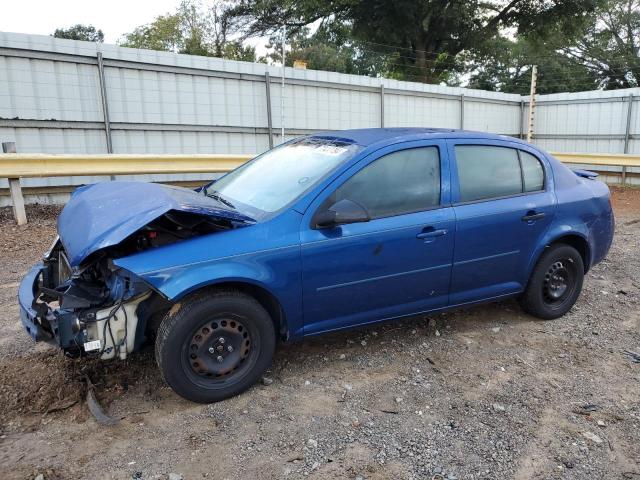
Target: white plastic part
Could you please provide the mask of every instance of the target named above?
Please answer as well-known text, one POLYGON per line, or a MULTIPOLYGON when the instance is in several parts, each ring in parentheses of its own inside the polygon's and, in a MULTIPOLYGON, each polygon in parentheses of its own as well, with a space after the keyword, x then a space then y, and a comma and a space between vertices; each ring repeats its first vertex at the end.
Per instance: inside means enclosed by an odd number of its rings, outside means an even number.
POLYGON ((135 343, 135 338, 138 320, 136 313, 139 304, 150 296, 152 292, 148 292, 143 295, 137 297, 119 307, 114 313, 110 320, 107 320, 114 307, 98 311, 96 314, 97 321, 91 324, 87 328, 87 343, 92 343, 92 341, 99 341, 100 345, 104 345, 103 353, 100 358, 103 360, 114 359, 118 354, 120 359, 126 359, 128 353, 133 351, 135 343), (109 322, 108 323, 105 329, 105 322, 109 322))

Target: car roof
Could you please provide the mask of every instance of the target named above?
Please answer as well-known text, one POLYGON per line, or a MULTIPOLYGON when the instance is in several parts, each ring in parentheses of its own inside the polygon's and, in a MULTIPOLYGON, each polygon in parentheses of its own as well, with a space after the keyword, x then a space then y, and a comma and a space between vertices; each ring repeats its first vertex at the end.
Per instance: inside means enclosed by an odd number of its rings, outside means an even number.
POLYGON ((380 143, 389 144, 400 141, 441 138, 472 139, 481 139, 506 140, 525 143, 513 137, 488 133, 456 129, 426 128, 370 128, 368 129, 355 129, 334 131, 318 132, 311 135, 311 137, 315 137, 330 138, 348 140, 363 146, 368 146, 380 143))

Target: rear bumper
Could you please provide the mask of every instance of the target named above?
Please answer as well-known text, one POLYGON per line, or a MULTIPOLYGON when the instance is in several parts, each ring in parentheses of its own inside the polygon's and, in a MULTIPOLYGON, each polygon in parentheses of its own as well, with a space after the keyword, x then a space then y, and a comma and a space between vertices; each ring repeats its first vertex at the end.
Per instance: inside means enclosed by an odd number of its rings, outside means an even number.
POLYGON ((57 344, 53 335, 48 331, 43 328, 42 320, 47 320, 39 318, 44 312, 38 312, 35 307, 35 303, 41 275, 44 268, 43 264, 37 264, 30 270, 20 283, 18 297, 20 309, 20 317, 24 328, 34 341, 45 341, 57 344))

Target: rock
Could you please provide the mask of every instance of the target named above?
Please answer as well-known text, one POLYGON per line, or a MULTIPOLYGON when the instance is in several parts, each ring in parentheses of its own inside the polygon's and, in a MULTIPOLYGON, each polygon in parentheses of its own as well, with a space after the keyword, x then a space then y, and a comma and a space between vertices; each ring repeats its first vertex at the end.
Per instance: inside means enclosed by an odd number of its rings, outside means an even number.
POLYGON ((305 381, 305 386, 308 386, 312 383, 308 380, 305 381))
POLYGON ((505 411, 506 409, 506 407, 500 404, 496 403, 495 402, 492 406, 495 411, 505 411))
POLYGON ((401 397, 396 397, 395 400, 396 403, 401 403, 403 400, 403 398, 401 397))
POLYGON ((491 331, 495 333, 496 333, 500 332, 501 328, 501 327, 498 326, 496 327, 491 328, 491 331))
POLYGON ((183 480, 183 476, 181 474, 173 473, 169 473, 169 477, 168 475, 169 480, 183 480))
POLYGON ((603 441, 600 437, 593 433, 588 431, 584 432, 581 434, 586 438, 592 441, 597 444, 601 444, 603 441))
POLYGON ((308 447, 314 449, 318 447, 318 443, 316 440, 312 439, 308 439, 307 444, 308 447))
POLYGON ((340 354, 339 358, 342 360, 344 360, 346 357, 346 355, 344 354, 340 354))
POLYGON ((269 378, 270 377, 263 376, 261 379, 262 384, 266 386, 270 385, 273 383, 273 379, 269 378))
POLYGON ((363 340, 360 342, 362 346, 366 346, 367 344, 366 340, 363 340))
POLYGON ((40 473, 41 474, 39 474, 33 479, 36 480, 44 480, 44 475, 40 473))

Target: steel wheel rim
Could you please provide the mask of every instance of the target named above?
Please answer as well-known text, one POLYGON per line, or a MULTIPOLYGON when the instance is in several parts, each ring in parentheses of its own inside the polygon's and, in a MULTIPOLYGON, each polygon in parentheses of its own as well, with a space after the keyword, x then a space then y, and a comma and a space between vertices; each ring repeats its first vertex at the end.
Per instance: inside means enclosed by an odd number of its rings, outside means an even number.
POLYGON ((255 361, 257 351, 255 337, 242 319, 232 314, 225 314, 204 322, 187 337, 183 346, 183 353, 182 357, 183 369, 192 382, 204 387, 210 387, 225 383, 233 378, 237 378, 247 371, 255 361))
POLYGON ((555 308, 560 305, 570 297, 575 289, 576 279, 575 263, 570 259, 566 258, 555 261, 546 271, 543 279, 542 292, 544 303, 555 308))

